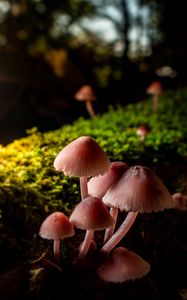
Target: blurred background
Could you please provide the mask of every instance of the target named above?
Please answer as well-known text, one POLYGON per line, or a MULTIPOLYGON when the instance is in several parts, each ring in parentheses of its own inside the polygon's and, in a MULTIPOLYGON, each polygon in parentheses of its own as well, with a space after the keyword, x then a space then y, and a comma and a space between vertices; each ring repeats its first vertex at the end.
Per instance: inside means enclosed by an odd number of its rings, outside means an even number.
POLYGON ((36 126, 41 131, 45 131, 58 128, 67 123, 71 123, 81 116, 90 118, 83 103, 75 101, 75 94, 81 86, 89 84, 94 88, 97 99, 94 103, 95 113, 102 113, 107 111, 109 105, 115 106, 119 104, 124 105, 142 100, 146 95, 146 89, 152 81, 159 80, 162 84, 164 89, 174 89, 186 86, 187 82, 187 35, 186 0, 87 0, 22 0, 18 1, 0 0, 0 143, 5 145, 15 139, 26 135, 26 129, 36 126))

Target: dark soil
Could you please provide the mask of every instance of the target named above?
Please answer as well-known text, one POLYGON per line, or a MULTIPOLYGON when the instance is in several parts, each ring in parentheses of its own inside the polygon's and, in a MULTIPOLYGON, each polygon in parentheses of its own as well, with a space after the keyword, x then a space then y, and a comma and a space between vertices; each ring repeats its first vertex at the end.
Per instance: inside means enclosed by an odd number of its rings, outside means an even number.
MULTIPOLYGON (((97 251, 89 255, 89 264, 81 267, 73 263, 73 257, 76 255, 78 246, 85 234, 77 231, 76 236, 63 241, 61 255, 62 265, 59 269, 54 263, 51 251, 52 243, 48 241, 41 244, 41 240, 38 236, 33 239, 33 249, 26 249, 16 241, 11 231, 1 226, 1 236, 0 259, 1 270, 0 285, 0 300, 14 299, 25 300, 46 300, 67 299, 103 299, 148 299, 186 299, 187 283, 187 237, 186 233, 187 225, 187 211, 177 211, 172 209, 163 212, 139 215, 135 224, 121 243, 120 246, 125 246, 142 257, 150 263, 151 269, 147 276, 141 279, 120 284, 106 283, 97 276, 96 271, 98 260, 96 255, 97 251), (44 256, 40 258, 44 251, 48 251, 44 256)), ((103 233, 96 233, 95 239, 99 248, 102 243, 103 233)), ((125 217, 122 213, 119 222, 125 217)))

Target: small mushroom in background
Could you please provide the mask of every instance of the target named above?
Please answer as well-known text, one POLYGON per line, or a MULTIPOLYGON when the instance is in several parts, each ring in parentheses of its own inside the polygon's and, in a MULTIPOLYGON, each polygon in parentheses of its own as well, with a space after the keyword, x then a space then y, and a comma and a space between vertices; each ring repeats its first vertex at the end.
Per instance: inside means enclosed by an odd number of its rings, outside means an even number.
POLYGON ((86 230, 86 235, 79 252, 79 258, 81 259, 85 257, 89 249, 94 233, 95 230, 102 230, 109 227, 113 225, 114 221, 107 208, 101 200, 97 198, 90 196, 89 196, 79 203, 75 208, 72 213, 70 217, 70 222, 76 227, 83 230, 86 230))
POLYGON ((90 85, 84 85, 78 90, 74 96, 75 100, 79 101, 84 102, 87 110, 91 118, 93 118, 97 115, 96 114, 93 108, 92 102, 95 101, 96 101, 96 96, 93 89, 90 85))
POLYGON ((153 112, 156 112, 158 108, 159 98, 159 96, 163 93, 163 89, 162 84, 158 81, 153 81, 150 85, 146 90, 147 94, 151 95, 152 97, 152 108, 153 112))
POLYGON ((173 200, 169 192, 163 183, 157 175, 150 169, 146 167, 137 165, 128 168, 120 179, 112 184, 102 199, 105 204, 110 207, 116 207, 122 211, 129 211, 125 219, 121 225, 111 238, 103 246, 100 251, 105 253, 109 253, 121 240, 129 230, 133 224, 138 214, 138 212, 142 213, 146 212, 161 211, 167 208, 171 208, 173 205, 173 200))
POLYGON ((136 134, 141 137, 140 138, 140 139, 142 143, 143 145, 145 141, 145 139, 147 135, 150 131, 150 129, 148 125, 147 124, 143 124, 139 126, 138 126, 136 130, 136 134))
POLYGON ((184 194, 178 192, 173 194, 172 193, 173 204, 173 208, 177 210, 186 211, 187 209, 187 195, 182 195, 184 194))
POLYGON ((62 240, 67 237, 70 237, 74 235, 74 231, 73 226, 66 215, 64 213, 60 212, 55 212, 51 214, 42 222, 41 227, 40 226, 39 234, 42 238, 47 239, 53 240, 53 249, 55 260, 58 265, 60 265, 60 240, 62 240))
POLYGON ((148 262, 147 262, 142 258, 138 255, 133 252, 128 250, 128 249, 121 247, 119 247, 115 249, 114 250, 104 263, 100 265, 98 269, 97 268, 97 273, 100 278, 107 282, 120 283, 131 280, 133 280, 141 278, 147 274, 150 270, 150 266, 148 262))
POLYGON ((64 147, 58 154, 54 162, 54 166, 57 171, 62 171, 65 175, 70 176, 75 176, 80 177, 80 183, 81 195, 82 199, 88 197, 87 177, 103 175, 105 173, 111 168, 111 164, 107 156, 101 147, 97 143, 95 140, 88 136, 81 136, 73 141, 69 144, 64 147))

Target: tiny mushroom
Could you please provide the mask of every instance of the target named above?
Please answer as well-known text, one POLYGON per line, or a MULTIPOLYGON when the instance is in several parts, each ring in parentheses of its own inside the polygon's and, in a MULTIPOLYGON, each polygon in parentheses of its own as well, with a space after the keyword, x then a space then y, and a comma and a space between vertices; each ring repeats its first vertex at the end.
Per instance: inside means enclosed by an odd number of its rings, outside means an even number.
POLYGON ((88 196, 87 177, 103 175, 105 173, 110 169, 111 165, 109 160, 102 148, 97 144, 95 140, 88 136, 81 136, 73 141, 62 149, 57 156, 54 162, 55 169, 59 171, 63 171, 65 175, 72 176, 76 176, 80 177, 80 186, 82 199, 88 196))
POLYGON ((139 126, 138 125, 136 132, 137 135, 141 137, 140 138, 143 145, 145 141, 145 138, 149 132, 150 130, 149 126, 147 124, 143 124, 139 126))
POLYGON ((91 118, 95 117, 95 115, 96 115, 92 105, 92 102, 96 100, 96 96, 94 92, 92 87, 89 85, 84 85, 76 92, 75 96, 74 96, 77 101, 81 101, 85 103, 86 108, 91 118))
POLYGON ((152 106, 153 112, 156 112, 158 107, 158 99, 161 94, 162 94, 163 90, 161 83, 158 81, 153 81, 148 87, 146 90, 147 94, 153 95, 152 96, 152 106))
MULTIPOLYGON (((121 177, 123 173, 127 170, 128 166, 125 162, 120 161, 116 161, 111 163, 111 168, 108 172, 101 176, 101 175, 97 177, 93 177, 89 180, 88 185, 88 191, 89 195, 91 195, 100 199, 101 199, 113 183, 121 177)), ((104 238, 104 242, 105 242, 112 236, 115 229, 116 222, 118 214, 118 208, 116 207, 111 207, 110 210, 111 216, 113 217, 114 221, 114 225, 109 228, 106 229, 104 238)))
POLYGON ((173 194, 172 193, 173 204, 173 208, 177 210, 186 211, 187 209, 187 195, 183 195, 182 193, 178 192, 173 194))
POLYGON ((40 228, 39 233, 39 234, 42 238, 46 239, 50 239, 54 241, 53 244, 53 250, 55 259, 58 264, 60 264, 60 240, 62 240, 67 237, 70 237, 74 235, 74 230, 72 225, 68 218, 64 213, 60 212, 55 212, 51 214, 43 221, 40 228))
POLYGON ((146 212, 159 211, 163 210, 167 208, 171 208, 173 204, 172 198, 169 192, 163 183, 157 175, 150 169, 146 167, 137 165, 129 168, 127 170, 121 178, 113 184, 111 186, 103 198, 103 202, 110 207, 116 207, 123 211, 129 211, 124 221, 112 237, 107 242, 101 249, 102 252, 110 252, 124 236, 131 227, 135 220, 137 216, 138 212, 142 213, 146 212))
POLYGON ((141 278, 146 275, 149 271, 150 270, 150 266, 148 262, 147 262, 142 258, 138 255, 133 252, 128 250, 128 249, 121 247, 119 247, 115 249, 114 250, 104 263, 97 269, 97 273, 100 278, 107 282, 120 283, 131 280, 133 280, 141 278))
POLYGON ((70 222, 76 227, 83 230, 86 230, 86 235, 81 247, 79 254, 79 258, 84 258, 89 250, 90 244, 92 240, 94 232, 94 230, 102 230, 113 225, 114 221, 107 208, 101 200, 97 198, 90 196, 89 196, 79 203, 75 208, 72 213, 70 217, 70 222))

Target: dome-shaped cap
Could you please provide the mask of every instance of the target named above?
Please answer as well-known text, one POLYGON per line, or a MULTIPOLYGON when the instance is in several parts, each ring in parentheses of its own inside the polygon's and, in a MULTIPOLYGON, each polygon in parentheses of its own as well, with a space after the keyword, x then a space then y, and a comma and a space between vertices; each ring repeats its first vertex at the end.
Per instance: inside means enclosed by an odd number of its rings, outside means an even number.
POLYGON ((112 185, 104 196, 103 201, 107 206, 111 206, 116 207, 123 211, 123 210, 130 211, 148 212, 164 210, 166 208, 171 208, 173 203, 172 197, 169 192, 165 186, 156 174, 150 169, 146 167, 142 166, 133 166, 128 169, 120 179, 112 185))
POLYGON ((147 89, 146 92, 151 95, 160 95, 163 91, 163 89, 161 83, 158 81, 153 81, 147 89))
POLYGON ((62 238, 73 236, 74 234, 74 230, 72 225, 69 220, 65 215, 64 213, 60 212, 55 212, 51 214, 43 221, 43 222, 40 228, 39 234, 42 238, 55 240, 60 239, 64 239, 62 238))
POLYGON ((142 136, 143 136, 147 135, 150 131, 150 129, 148 125, 147 124, 143 124, 139 126, 138 126, 136 131, 137 135, 142 136))
POLYGON ((63 171, 65 175, 72 176, 76 176, 80 177, 85 176, 89 177, 94 176, 102 175, 110 169, 111 165, 109 160, 107 156, 101 147, 97 144, 95 140, 88 136, 81 136, 63 148, 57 156, 54 162, 54 166, 56 170, 63 171))
POLYGON ((90 196, 81 201, 75 208, 70 217, 70 220, 72 224, 76 227, 80 229, 86 230, 90 229, 95 230, 100 230, 104 229, 113 225, 114 221, 109 212, 107 208, 100 199, 93 197, 90 196))
POLYGON ((89 195, 96 197, 101 199, 107 191, 109 188, 115 181, 121 177, 123 173, 127 170, 128 166, 125 162, 120 161, 116 161, 111 163, 111 169, 106 173, 97 177, 93 177, 89 180, 88 185, 88 191, 89 195))
POLYGON ((91 86, 89 85, 85 85, 81 87, 77 92, 74 97, 75 97, 76 100, 81 101, 94 101, 96 100, 96 96, 91 86))
POLYGON ((173 204, 173 208, 179 210, 183 211, 187 210, 187 196, 182 194, 182 193, 177 192, 177 193, 172 194, 173 204))
POLYGON ((128 249, 121 247, 119 247, 115 249, 114 250, 107 260, 98 268, 97 273, 104 281, 109 282, 118 283, 136 279, 140 278, 144 276, 149 272, 150 268, 150 266, 148 262, 147 262, 142 258, 138 255, 133 252, 128 250, 128 249))

